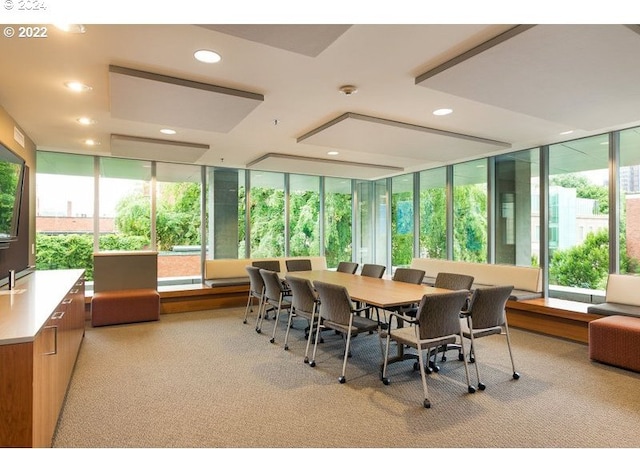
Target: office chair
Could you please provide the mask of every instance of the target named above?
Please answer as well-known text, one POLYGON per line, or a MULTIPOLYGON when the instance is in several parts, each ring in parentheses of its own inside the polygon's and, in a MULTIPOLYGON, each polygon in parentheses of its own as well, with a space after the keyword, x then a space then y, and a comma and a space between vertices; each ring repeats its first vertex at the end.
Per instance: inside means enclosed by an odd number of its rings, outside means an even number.
POLYGON ((287 272, 303 271, 312 271, 312 265, 310 259, 290 259, 285 261, 287 272))
POLYGON ((381 278, 384 274, 386 267, 382 265, 372 264, 363 264, 362 269, 360 275, 365 276, 377 278, 381 278))
POLYGON ((358 263, 352 262, 340 261, 336 270, 338 272, 342 272, 351 274, 355 274, 355 271, 356 273, 358 267, 358 263))
MULTIPOLYGON (((516 371, 511 347, 509 331, 505 311, 505 305, 511 294, 514 286, 497 286, 493 287, 479 288, 475 290, 467 310, 462 315, 466 318, 468 329, 463 330, 463 336, 471 341, 471 347, 469 352, 470 362, 475 362, 475 367, 478 384, 478 389, 483 390, 487 387, 481 382, 479 372, 474 342, 477 339, 492 335, 505 335, 512 367, 512 377, 516 380, 520 378, 520 374, 516 371)), ((464 358, 464 352, 460 355, 464 358)))
POLYGON ((252 266, 267 270, 276 272, 280 272, 280 261, 278 260, 258 260, 252 262, 252 266))
POLYGON ((260 274, 260 268, 252 266, 247 266, 246 270, 248 273, 250 281, 250 286, 248 296, 247 305, 246 305, 243 323, 246 324, 249 311, 252 311, 253 299, 258 299, 258 306, 262 305, 261 304, 262 298, 264 291, 264 282, 260 274))
POLYGON ((409 268, 397 268, 394 274, 392 279, 395 281, 404 282, 414 284, 421 284, 424 278, 425 274, 424 270, 409 268))
POLYGON ((256 332, 261 333, 263 320, 265 314, 263 312, 269 304, 270 305, 277 309, 276 310, 275 320, 273 328, 272 336, 270 340, 271 344, 275 342, 275 336, 281 310, 290 310, 291 306, 291 302, 285 300, 286 295, 286 291, 284 286, 276 272, 263 269, 260 269, 260 273, 263 279, 265 286, 262 303, 261 301, 262 306, 259 310, 259 323, 256 328, 256 332))
MULTIPOLYGON (((320 304, 320 320, 317 321, 313 354, 309 364, 312 368, 316 365, 315 358, 322 324, 325 328, 332 329, 346 337, 345 350, 341 375, 338 379, 341 384, 347 382, 345 377, 347 360, 350 354, 350 345, 352 337, 364 332, 371 332, 380 330, 379 317, 375 320, 358 315, 362 310, 371 308, 369 306, 357 309, 346 288, 342 286, 318 281, 314 281, 313 285, 318 293, 320 304)), ((380 340, 381 350, 383 346, 380 340)))
POLYGON ((309 363, 308 354, 312 338, 311 334, 314 327, 315 320, 318 319, 318 296, 310 280, 308 280, 289 275, 285 275, 286 280, 291 289, 291 312, 289 316, 284 342, 284 349, 288 351, 288 339, 293 317, 305 318, 308 322, 308 327, 305 331, 305 336, 307 340, 304 359, 304 363, 309 363))
MULTIPOLYGON (((394 330, 390 324, 388 330, 381 335, 386 338, 382 377, 382 382, 386 385, 391 384, 387 375, 387 369, 389 361, 389 349, 391 340, 396 341, 398 345, 404 345, 414 348, 417 352, 418 361, 414 364, 414 370, 418 366, 420 370, 424 396, 423 404, 425 408, 431 408, 426 380, 426 374, 423 351, 429 356, 431 349, 448 344, 453 343, 460 337, 462 354, 464 355, 464 347, 460 316, 461 310, 467 301, 468 290, 461 290, 447 293, 424 295, 419 305, 416 318, 412 318, 395 312, 390 312, 390 318, 394 317, 400 322, 405 322, 414 325, 405 327, 399 324, 394 330)), ((467 383, 467 389, 469 393, 475 393, 475 388, 470 383, 468 367, 466 357, 463 357, 467 383)))

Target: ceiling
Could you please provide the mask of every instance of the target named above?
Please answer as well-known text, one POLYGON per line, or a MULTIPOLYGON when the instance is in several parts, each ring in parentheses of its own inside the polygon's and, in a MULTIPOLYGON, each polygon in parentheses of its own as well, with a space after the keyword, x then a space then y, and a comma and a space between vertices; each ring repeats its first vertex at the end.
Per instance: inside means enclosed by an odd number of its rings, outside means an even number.
POLYGON ((83 34, 66 33, 48 25, 46 39, 1 38, 0 103, 41 150, 239 168, 367 179, 375 179, 563 141, 640 124, 640 57, 640 32, 637 25, 403 25, 317 25, 95 25, 87 25, 83 34), (214 49, 223 59, 215 64, 203 64, 192 57, 197 49, 214 49), (89 92, 75 93, 65 88, 64 82, 78 80, 92 87, 89 92), (338 90, 344 85, 354 85, 357 91, 347 96, 338 90), (438 108, 454 109, 451 115, 437 116, 431 113, 438 108), (85 126, 76 121, 82 115, 96 121, 85 126), (160 128, 173 128, 177 133, 170 136, 160 134, 160 128), (98 146, 85 145, 87 137, 98 141, 98 146))

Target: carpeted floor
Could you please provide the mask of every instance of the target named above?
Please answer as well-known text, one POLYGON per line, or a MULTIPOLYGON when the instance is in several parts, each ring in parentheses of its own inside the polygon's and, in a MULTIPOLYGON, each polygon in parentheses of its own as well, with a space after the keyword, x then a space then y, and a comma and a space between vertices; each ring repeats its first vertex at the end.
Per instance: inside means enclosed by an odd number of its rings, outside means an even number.
MULTIPOLYGON (((468 395, 462 365, 453 351, 439 372, 428 377, 432 409, 423 409, 420 376, 410 361, 391 365, 389 372, 391 384, 385 387, 379 379, 380 348, 377 335, 361 335, 354 339, 345 384, 339 384, 342 342, 338 335, 327 332, 313 368, 303 363, 305 344, 301 320, 290 336, 289 351, 283 351, 284 321, 273 345, 269 343, 271 320, 261 335, 255 332, 253 322, 242 324, 243 308, 164 315, 156 322, 87 329, 54 440, 54 447, 640 447, 640 374, 588 361, 588 346, 512 329, 516 367, 523 377, 513 381, 505 338, 498 335, 478 340, 478 360, 486 390, 468 395)), ((470 364, 474 384, 475 372, 470 364)))

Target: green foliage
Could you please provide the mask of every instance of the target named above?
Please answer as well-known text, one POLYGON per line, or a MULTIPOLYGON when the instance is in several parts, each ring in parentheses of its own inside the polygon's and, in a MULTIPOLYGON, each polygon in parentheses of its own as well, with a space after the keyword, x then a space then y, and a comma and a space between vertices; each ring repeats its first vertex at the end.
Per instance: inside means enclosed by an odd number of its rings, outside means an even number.
POLYGON ((352 198, 350 194, 336 193, 329 193, 325 195, 325 255, 328 267, 336 267, 340 261, 352 261, 352 209, 351 202, 352 198))
POLYGON ((464 185, 455 187, 454 192, 454 243, 453 248, 454 260, 460 260, 474 262, 485 262, 487 254, 487 196, 485 191, 480 187, 476 185, 464 185))
POLYGON ((582 288, 599 289, 605 289, 609 266, 609 244, 608 231, 604 229, 593 233, 589 233, 582 244, 563 250, 556 250, 552 255, 549 268, 550 282, 552 284, 582 288))
MULTIPOLYGON (((36 269, 40 270, 55 269, 86 269, 85 276, 88 280, 93 280, 93 234, 71 234, 51 235, 36 233, 36 269)), ((112 234, 100 236, 99 243, 100 250, 140 250, 149 246, 149 240, 139 236, 123 236, 112 234)))
MULTIPOLYGON (((159 250, 169 250, 176 245, 200 245, 200 201, 201 189, 199 184, 185 182, 163 184, 158 194, 156 213, 156 227, 157 245, 159 250)), ((118 232, 126 236, 135 236, 144 237, 150 240, 151 220, 150 199, 141 193, 137 192, 124 197, 117 205, 115 222, 118 232)))
POLYGON ((413 256, 413 231, 414 233, 412 194, 411 192, 401 192, 403 193, 393 194, 391 203, 392 211, 392 262, 394 266, 410 266, 413 256))
POLYGON ((446 197, 444 188, 435 188, 420 192, 420 244, 421 256, 432 258, 446 258, 446 197))
POLYGON ((12 220, 14 203, 15 199, 14 195, 18 181, 18 173, 15 168, 15 165, 5 162, 0 162, 0 233, 7 233, 10 231, 12 220))
POLYGON ((319 196, 318 192, 292 192, 290 195, 290 235, 289 250, 291 256, 315 256, 319 255, 320 246, 319 237, 320 233, 319 210, 319 196))
POLYGON ((250 245, 252 257, 280 257, 284 255, 284 191, 280 189, 260 188, 252 188, 250 194, 250 219, 251 237, 250 245))

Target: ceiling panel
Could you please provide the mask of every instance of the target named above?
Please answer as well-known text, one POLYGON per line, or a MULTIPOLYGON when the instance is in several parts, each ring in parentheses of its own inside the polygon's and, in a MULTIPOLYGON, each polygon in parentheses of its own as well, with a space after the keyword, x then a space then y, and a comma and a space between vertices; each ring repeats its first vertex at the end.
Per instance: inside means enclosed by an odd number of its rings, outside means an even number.
POLYGON ((308 144, 324 146, 339 149, 346 149, 365 153, 388 154, 401 157, 412 158, 421 163, 432 162, 443 162, 449 160, 470 157, 510 147, 509 143, 460 134, 442 130, 352 113, 346 113, 331 121, 298 138, 298 142, 308 144))
POLYGON ((415 79, 418 85, 506 109, 585 130, 593 130, 608 126, 636 121, 638 116, 636 104, 640 101, 640 83, 633 81, 640 79, 640 58, 630 56, 640 54, 640 36, 634 26, 614 25, 536 25, 480 52, 469 52, 471 56, 443 70, 430 70, 434 75, 422 74, 415 79))
POLYGON ((115 66, 109 66, 110 84, 110 98, 111 116, 119 119, 132 120, 164 126, 177 127, 225 133, 229 132, 263 101, 263 95, 203 83, 115 66))
POLYGON ((189 163, 194 163, 209 149, 209 145, 203 144, 165 140, 113 134, 110 140, 111 153, 113 156, 140 159, 150 161, 163 161, 189 163))

